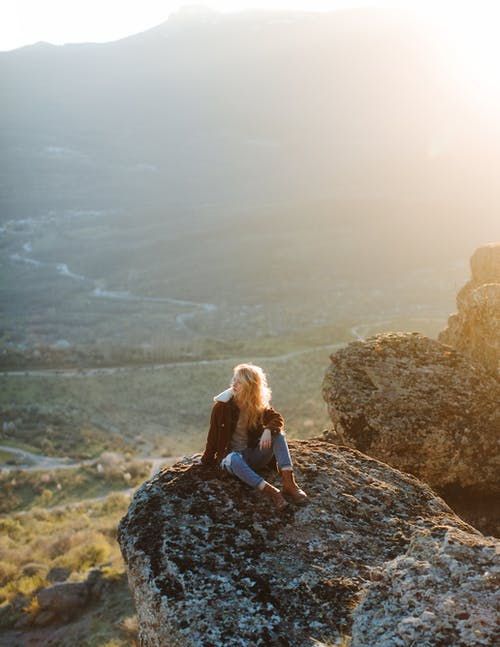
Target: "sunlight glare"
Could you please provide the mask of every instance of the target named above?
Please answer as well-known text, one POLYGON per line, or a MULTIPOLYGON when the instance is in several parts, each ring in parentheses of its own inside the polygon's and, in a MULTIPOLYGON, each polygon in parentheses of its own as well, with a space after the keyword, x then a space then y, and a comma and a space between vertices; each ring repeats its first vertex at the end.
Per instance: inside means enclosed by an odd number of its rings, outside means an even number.
POLYGON ((485 110, 498 110, 500 106, 500 39, 498 35, 498 27, 500 23, 500 5, 489 5, 487 12, 480 4, 474 9, 458 11, 456 6, 449 9, 446 16, 442 16, 445 38, 444 46, 448 51, 453 76, 463 85, 464 89, 470 96, 471 101, 482 106, 485 110))

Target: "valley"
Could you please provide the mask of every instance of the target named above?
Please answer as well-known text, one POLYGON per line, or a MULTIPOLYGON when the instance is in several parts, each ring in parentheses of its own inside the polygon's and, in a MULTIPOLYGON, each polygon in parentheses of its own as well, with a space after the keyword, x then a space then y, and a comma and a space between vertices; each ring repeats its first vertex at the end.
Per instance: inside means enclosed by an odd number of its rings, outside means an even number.
POLYGON ((252 360, 266 371, 273 391, 273 405, 283 414, 290 439, 311 439, 332 426, 320 391, 331 352, 382 331, 418 331, 434 339, 455 310, 456 294, 468 279, 471 250, 498 237, 498 131, 452 82, 433 30, 398 11, 361 9, 269 18, 265 11, 233 15, 179 12, 157 27, 112 43, 54 46, 44 42, 0 55, 0 76, 5 99, 0 106, 0 557, 0 646, 121 647, 137 645, 137 620, 115 534, 136 487, 166 465, 203 450, 214 396, 227 387, 234 365, 252 360), (36 593, 52 585, 54 569, 63 569, 66 583, 85 583, 94 568, 103 578, 103 594, 56 623, 40 608, 36 593))
POLYGON ((227 386, 234 364, 251 360, 265 368, 273 387, 273 404, 284 414, 290 438, 314 437, 330 426, 320 387, 330 353, 343 344, 389 328, 417 329, 435 336, 452 308, 454 285, 465 271, 463 264, 451 262, 444 280, 440 268, 403 271, 396 282, 382 269, 378 276, 338 276, 330 264, 345 261, 346 226, 325 228, 315 238, 296 222, 284 235, 265 227, 242 241, 242 228, 213 233, 211 224, 197 234, 200 222, 186 222, 170 243, 172 222, 155 224, 154 237, 146 225, 127 227, 110 217, 85 213, 70 217, 5 223, 0 240, 2 331, 0 342, 0 481, 1 491, 0 526, 5 534, 0 545, 0 623, 9 639, 46 639, 48 629, 29 625, 37 613, 34 596, 52 567, 66 566, 71 570, 70 581, 84 581, 91 566, 102 569, 110 602, 89 607, 83 616, 54 630, 62 646, 87 640, 98 607, 101 644, 128 645, 134 638, 134 617, 114 530, 135 488, 153 472, 181 457, 203 450, 213 396, 227 386), (208 236, 218 250, 216 255, 203 244, 208 236), (305 237, 306 244, 299 253, 298 241, 305 237))

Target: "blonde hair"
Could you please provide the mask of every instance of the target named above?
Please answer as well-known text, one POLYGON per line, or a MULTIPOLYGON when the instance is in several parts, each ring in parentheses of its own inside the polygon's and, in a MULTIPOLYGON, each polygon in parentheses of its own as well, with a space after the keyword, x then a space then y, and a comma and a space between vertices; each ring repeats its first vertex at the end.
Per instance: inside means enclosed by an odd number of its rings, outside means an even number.
POLYGON ((259 367, 252 364, 239 364, 233 368, 233 379, 237 377, 241 383, 241 387, 235 395, 236 402, 239 408, 244 410, 246 414, 248 427, 252 427, 261 422, 263 413, 270 403, 272 392, 268 385, 266 376, 263 370, 259 367))

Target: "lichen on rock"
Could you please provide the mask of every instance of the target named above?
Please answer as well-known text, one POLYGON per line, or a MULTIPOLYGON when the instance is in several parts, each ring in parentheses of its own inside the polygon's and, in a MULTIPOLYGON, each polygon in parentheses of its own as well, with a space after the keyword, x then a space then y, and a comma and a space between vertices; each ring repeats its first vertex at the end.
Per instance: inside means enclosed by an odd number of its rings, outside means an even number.
MULTIPOLYGON (((387 566, 408 552, 416 535, 430 536, 437 546, 428 550, 428 559, 439 559, 439 547, 449 533, 461 533, 481 552, 484 540, 479 533, 456 517, 449 507, 424 484, 352 449, 337 446, 320 438, 306 441, 290 441, 297 477, 309 496, 307 506, 289 507, 279 514, 269 505, 268 500, 233 478, 221 479, 218 470, 193 464, 188 458, 159 473, 137 491, 119 529, 119 539, 138 613, 140 641, 142 647, 301 646, 336 643, 341 635, 348 635, 360 608, 359 602, 384 575, 387 566)), ((467 586, 481 576, 484 564, 473 552, 467 555, 466 565, 446 587, 467 586)), ((433 592, 426 581, 416 583, 415 597, 425 594, 431 600, 433 592)), ((453 626, 462 621, 451 615, 446 619, 453 626)), ((267 474, 268 479, 279 485, 278 476, 267 474)), ((486 560, 489 570, 494 569, 488 553, 486 560)))
POLYGON ((409 645, 495 645, 499 606, 500 602, 498 557, 495 544, 491 539, 473 537, 457 529, 448 529, 445 534, 425 531, 416 533, 412 538, 406 553, 385 564, 356 611, 352 631, 352 644, 358 647, 405 647, 409 645))
POLYGON ((487 370, 455 350, 417 333, 385 333, 370 338, 363 342, 353 342, 334 353, 324 378, 323 395, 340 442, 356 448, 397 468, 415 475, 435 488, 447 489, 458 487, 477 494, 500 494, 500 383, 487 370))

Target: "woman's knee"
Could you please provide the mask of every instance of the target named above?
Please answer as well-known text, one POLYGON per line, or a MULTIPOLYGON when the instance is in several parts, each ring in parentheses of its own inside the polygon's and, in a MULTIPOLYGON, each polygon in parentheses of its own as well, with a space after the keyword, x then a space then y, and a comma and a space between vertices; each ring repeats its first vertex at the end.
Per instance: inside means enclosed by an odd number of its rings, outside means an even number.
POLYGON ((233 473, 233 470, 236 469, 243 464, 244 460, 239 452, 230 452, 221 462, 221 466, 227 470, 228 472, 233 473))

